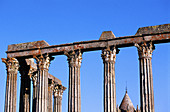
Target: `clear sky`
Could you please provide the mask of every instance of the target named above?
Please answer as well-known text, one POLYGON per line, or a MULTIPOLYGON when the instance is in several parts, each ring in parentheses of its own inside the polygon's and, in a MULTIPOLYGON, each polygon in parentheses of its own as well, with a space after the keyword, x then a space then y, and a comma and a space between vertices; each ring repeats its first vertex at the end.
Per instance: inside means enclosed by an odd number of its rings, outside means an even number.
MULTIPOLYGON (((117 37, 129 35, 134 35, 139 27, 157 25, 170 23, 170 0, 0 0, 0 58, 6 58, 7 45, 42 40, 44 40, 51 45, 55 45, 79 41, 92 40, 98 40, 103 31, 112 31, 115 35, 117 37)), ((94 51, 92 52, 84 53, 83 56, 81 71, 81 90, 82 112, 103 112, 103 65, 101 55, 101 51, 94 51)), ((128 84, 128 93, 135 107, 140 104, 140 100, 139 95, 140 91, 139 82, 139 67, 137 50, 134 46, 130 48, 121 48, 116 60, 116 89, 117 103, 119 106, 125 93, 126 80, 128 84)), ((170 43, 157 45, 153 54, 152 62, 153 66, 153 76, 155 104, 155 112, 170 112, 169 108, 170 102, 170 64, 170 43)), ((66 56, 56 56, 55 60, 51 64, 49 73, 57 77, 62 81, 64 86, 68 88, 68 65, 66 56)), ((0 112, 3 112, 4 108, 5 96, 6 74, 5 65, 0 61, 0 112)), ((67 112, 68 102, 68 90, 65 90, 63 97, 63 112, 67 112)), ((18 97, 19 99, 20 76, 18 73, 18 97)), ((19 107, 17 103, 17 109, 19 107)))

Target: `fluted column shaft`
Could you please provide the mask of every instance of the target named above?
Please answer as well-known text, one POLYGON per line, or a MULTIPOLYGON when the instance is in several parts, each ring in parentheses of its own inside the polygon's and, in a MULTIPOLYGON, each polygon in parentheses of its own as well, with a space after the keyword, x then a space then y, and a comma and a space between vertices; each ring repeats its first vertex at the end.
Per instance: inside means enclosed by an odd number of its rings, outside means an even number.
POLYGON ((6 65, 7 71, 7 75, 6 88, 5 103, 5 112, 16 112, 16 107, 17 91, 17 74, 19 66, 19 62, 16 59, 12 58, 6 58, 8 59, 2 58, 2 63, 3 61, 6 65))
POLYGON ((116 93, 115 78, 115 65, 116 53, 116 49, 114 46, 113 48, 109 48, 105 49, 102 51, 102 55, 104 66, 104 112, 116 112, 116 93))
POLYGON ((37 96, 37 73, 36 73, 32 76, 33 88, 33 97, 32 108, 32 112, 36 112, 36 108, 37 96))
POLYGON ((53 99, 52 101, 53 97, 53 92, 54 88, 53 83, 52 83, 48 85, 48 112, 53 112, 53 99))
POLYGON ((42 54, 40 57, 38 57, 34 56, 35 60, 36 58, 37 64, 38 73, 37 76, 37 95, 36 108, 36 112, 48 112, 48 108, 47 110, 48 104, 48 71, 50 63, 50 57, 49 59, 48 55, 43 56, 42 54))
POLYGON ((154 47, 151 42, 149 43, 145 43, 138 45, 140 44, 135 44, 135 45, 138 49, 139 58, 140 68, 140 95, 141 101, 140 99, 141 103, 141 112, 154 112, 154 101, 153 84, 152 67, 151 58, 152 60, 152 53, 154 49, 154 47))
POLYGON ((69 68, 69 91, 68 106, 68 112, 81 112, 81 100, 80 85, 80 69, 82 57, 82 54, 80 50, 76 51, 74 51, 70 53, 64 53, 66 54, 68 58, 69 68))
POLYGON ((54 89, 54 111, 52 112, 62 112, 62 98, 63 92, 66 88, 61 85, 56 85, 54 89))

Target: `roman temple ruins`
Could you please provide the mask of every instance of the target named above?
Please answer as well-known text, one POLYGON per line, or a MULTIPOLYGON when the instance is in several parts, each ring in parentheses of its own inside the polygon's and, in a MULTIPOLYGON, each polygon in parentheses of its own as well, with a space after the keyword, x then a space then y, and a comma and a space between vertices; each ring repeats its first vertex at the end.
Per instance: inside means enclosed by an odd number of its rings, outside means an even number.
POLYGON ((170 24, 164 24, 162 25, 143 27, 139 28, 136 34, 131 36, 117 37, 110 31, 104 31, 100 36, 99 40, 76 42, 67 44, 55 45, 50 45, 44 41, 39 41, 9 45, 7 52, 7 58, 2 58, 2 62, 4 62, 6 66, 7 74, 6 86, 5 103, 5 112, 16 112, 17 84, 17 75, 19 70, 21 79, 20 92, 20 97, 19 112, 62 112, 62 96, 64 91, 68 90, 68 112, 81 112, 80 70, 81 66, 82 56, 84 52, 99 50, 103 51, 101 55, 103 61, 104 67, 104 73, 103 75, 104 79, 103 83, 104 95, 103 103, 104 107, 104 112, 155 112, 154 107, 153 77, 152 70, 152 54, 155 49, 155 44, 165 43, 170 42, 170 24), (116 105, 115 65, 116 55, 119 52, 119 48, 126 47, 130 47, 135 45, 138 51, 139 58, 140 74, 140 108, 134 109, 126 90, 125 96, 119 108, 116 105), (50 74, 49 74, 48 70, 50 69, 50 63, 54 58, 55 55, 63 55, 67 56, 69 67, 69 84, 67 88, 62 85, 61 81, 57 78, 50 74), (33 88, 31 90, 31 84, 33 84, 33 88), (32 91, 33 96, 29 95, 32 91), (32 106, 30 102, 31 102, 32 100, 32 106), (29 108, 32 107, 32 110, 29 108))

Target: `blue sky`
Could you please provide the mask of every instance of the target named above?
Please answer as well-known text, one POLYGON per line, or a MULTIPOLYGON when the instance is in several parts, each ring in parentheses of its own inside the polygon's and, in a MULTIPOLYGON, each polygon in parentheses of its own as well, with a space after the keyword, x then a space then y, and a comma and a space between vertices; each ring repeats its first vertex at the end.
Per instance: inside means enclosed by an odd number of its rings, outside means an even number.
MULTIPOLYGON (((112 31, 115 35, 117 37, 129 35, 134 35, 139 27, 157 25, 170 23, 170 0, 141 0, 143 1, 135 0, 23 0, 0 0, 0 57, 5 58, 8 45, 13 44, 43 40, 47 41, 51 45, 55 45, 80 41, 91 40, 98 40, 103 31, 112 31)), ((101 55, 101 51, 94 51, 92 52, 84 53, 83 56, 81 71, 81 80, 82 112, 103 112, 103 65, 101 55)), ((137 50, 134 46, 129 48, 121 48, 116 60, 116 87, 117 103, 119 106, 125 93, 126 80, 128 84, 128 93, 135 107, 140 104, 140 100, 139 95, 140 91, 139 82, 139 67, 137 50)), ((170 58, 170 43, 157 45, 153 55, 152 63, 153 67, 153 76, 155 103, 155 112, 167 112, 167 108, 170 104, 170 75, 170 58)), ((68 65, 66 56, 57 56, 51 64, 49 72, 53 75, 62 80, 64 86, 68 87, 68 65)), ((0 96, 0 111, 4 111, 6 76, 5 65, 0 61, 0 89, 1 87, 0 96)), ((66 90, 63 96, 63 112, 67 112, 68 95, 67 97, 68 90, 66 90)), ((18 73, 18 97, 19 99, 20 76, 18 73)))

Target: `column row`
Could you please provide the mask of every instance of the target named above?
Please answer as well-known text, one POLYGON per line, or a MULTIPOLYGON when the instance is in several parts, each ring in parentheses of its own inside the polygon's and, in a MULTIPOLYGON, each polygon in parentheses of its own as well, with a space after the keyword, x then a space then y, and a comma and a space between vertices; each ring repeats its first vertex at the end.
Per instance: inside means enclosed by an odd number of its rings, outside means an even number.
MULTIPOLYGON (((151 42, 147 43, 135 44, 135 45, 138 49, 139 58, 140 70, 140 84, 141 108, 141 112, 154 112, 154 101, 153 86, 152 67, 151 61, 152 57, 152 53, 154 49, 154 45, 151 42)), ((115 63, 116 55, 119 51, 114 47, 109 47, 107 48, 102 50, 102 57, 104 65, 104 112, 116 112, 116 94, 115 75, 115 63)), ((68 108, 69 106, 68 112, 81 112, 81 106, 80 99, 81 101, 80 94, 80 68, 82 57, 82 52, 79 50, 68 53, 64 53, 68 56, 69 68, 69 97, 68 108)))
MULTIPOLYGON (((33 86, 33 100, 32 111, 35 112, 48 112, 48 110, 52 105, 49 95, 49 83, 48 74, 49 65, 51 60, 49 56, 47 55, 42 55, 37 57, 35 55, 34 59, 35 58, 37 62, 37 68, 36 72, 31 66, 27 64, 25 59, 20 59, 10 58, 4 59, 6 58, 2 58, 2 61, 6 64, 7 70, 7 78, 6 87, 5 106, 5 112, 16 112, 16 107, 17 89, 17 74, 19 69, 21 76, 20 99, 19 112, 30 112, 31 88, 31 80, 32 78, 33 86)), ((50 85, 52 91, 50 96, 54 96, 54 103, 54 107, 51 112, 61 112, 61 106, 62 96, 63 92, 66 88, 60 84, 54 83, 53 89, 50 85), (56 100, 58 103, 55 102, 56 100)))
MULTIPOLYGON (((1 59, 6 64, 7 70, 6 96, 5 103, 5 112, 16 112, 16 96, 17 72, 19 68, 19 63, 20 65, 21 81, 21 87, 20 108, 20 112, 30 112, 29 107, 30 107, 28 103, 30 99, 30 72, 30 67, 20 63, 14 58, 1 59)), ((152 66, 151 61, 152 57, 152 53, 154 49, 154 45, 151 42, 149 43, 134 44, 138 49, 140 69, 140 84, 141 112, 154 112, 154 100, 153 87, 152 66)), ((53 94, 52 90, 52 86, 49 87, 48 78, 48 72, 51 59, 48 55, 42 55, 38 57, 34 56, 37 62, 37 74, 32 77, 34 81, 33 92, 33 111, 40 112, 52 112, 52 94, 53 94)), ((102 50, 102 57, 104 65, 104 112, 116 112, 116 96, 115 73, 115 65, 116 55, 119 51, 114 47, 108 47, 102 50)), ((74 50, 71 52, 65 52, 65 54, 68 58, 69 68, 69 85, 68 108, 68 112, 81 112, 81 103, 80 80, 80 70, 82 58, 82 54, 81 50, 74 50)), ((61 98, 63 90, 61 86, 56 86, 54 92, 54 112, 61 112, 61 108, 55 108, 60 106, 61 106, 61 98)))

